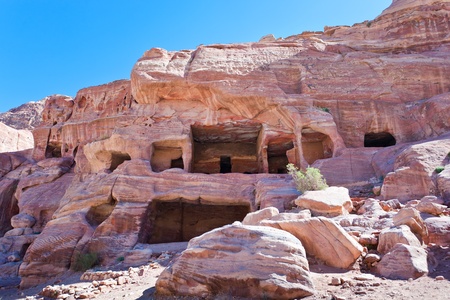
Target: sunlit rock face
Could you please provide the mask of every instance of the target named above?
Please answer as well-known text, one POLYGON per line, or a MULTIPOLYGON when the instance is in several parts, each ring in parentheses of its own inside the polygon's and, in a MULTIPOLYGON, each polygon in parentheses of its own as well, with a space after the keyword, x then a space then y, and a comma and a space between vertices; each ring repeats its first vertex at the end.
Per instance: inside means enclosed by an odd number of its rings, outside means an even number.
MULTIPOLYGON (((20 272, 23 287, 35 285, 70 268, 80 254, 96 251, 102 264, 111 264, 138 244, 186 241, 210 230, 243 219, 247 213, 273 205, 282 212, 291 208, 298 194, 286 169, 288 162, 304 168, 311 165, 321 168, 329 185, 344 185, 357 195, 364 188, 384 183, 379 195, 387 200, 395 198, 402 202, 432 194, 448 198, 448 167, 438 176, 434 168, 449 165, 450 91, 449 1, 405 1, 397 0, 376 19, 349 26, 326 27, 323 32, 308 32, 278 40, 264 39, 255 43, 201 46, 196 49, 171 52, 158 48, 147 50, 131 69, 131 78, 80 90, 74 98, 58 95, 48 97, 42 113, 42 124, 33 130, 34 148, 32 156, 9 154, 3 157, 0 172, 1 203, 9 208, 1 216, 2 225, 15 215, 29 214, 36 222, 26 231, 36 239, 32 244, 21 235, 23 250, 20 272), (33 191, 40 197, 32 198, 33 191)), ((14 229, 13 233, 26 232, 24 228, 14 229)))

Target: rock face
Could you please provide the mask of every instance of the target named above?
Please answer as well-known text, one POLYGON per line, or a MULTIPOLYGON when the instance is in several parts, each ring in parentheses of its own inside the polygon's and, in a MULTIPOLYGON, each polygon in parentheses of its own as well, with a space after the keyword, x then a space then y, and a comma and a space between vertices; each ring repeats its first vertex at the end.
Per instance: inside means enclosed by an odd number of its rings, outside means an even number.
POLYGON ((28 149, 32 149, 34 146, 33 136, 31 132, 26 130, 17 130, 6 125, 0 122, 0 152, 13 152, 20 151, 28 149))
POLYGON ((290 299, 301 298, 314 294, 313 284, 309 275, 309 268, 304 249, 301 243, 293 236, 286 232, 274 228, 234 224, 219 228, 191 240, 187 248, 160 276, 156 284, 156 291, 158 295, 174 296, 217 297, 224 296, 231 297, 281 299, 290 299))
POLYGON ((4 113, 0 113, 0 122, 18 130, 31 130, 39 126, 42 120, 42 114, 47 97, 39 101, 26 103, 16 108, 14 108, 4 113))
MULTIPOLYGON (((157 48, 146 51, 133 67, 130 80, 122 80, 80 90, 74 98, 60 95, 49 96, 45 101, 41 125, 33 130, 34 146, 32 157, 25 152, 0 154, 0 234, 9 232, 4 245, 24 246, 18 258, 23 259, 19 272, 23 287, 37 284, 69 269, 80 254, 96 252, 102 264, 107 265, 133 250, 136 245, 187 241, 213 229, 242 219, 250 212, 273 206, 279 210, 278 223, 301 222, 306 229, 332 230, 348 244, 335 255, 350 254, 341 267, 348 267, 361 253, 362 247, 351 240, 374 246, 375 232, 391 226, 397 209, 387 203, 399 205, 432 194, 449 202, 450 78, 449 1, 415 1, 397 0, 376 19, 351 26, 326 27, 324 32, 307 33, 276 40, 269 37, 255 43, 201 46, 194 50, 171 52, 157 48), (322 218, 309 218, 308 212, 294 218, 282 213, 294 207, 298 194, 285 168, 289 162, 303 169, 309 165, 321 167, 329 185, 345 185, 353 196, 364 195, 376 185, 380 186, 380 196, 387 204, 367 203, 359 215, 336 216, 336 222, 356 235, 352 236, 322 218), (33 227, 12 227, 10 222, 14 215, 34 217, 33 227)), ((418 236, 427 237, 427 228, 414 212, 396 225, 407 224, 418 236)), ((318 245, 309 246, 305 239, 303 246, 319 257, 318 245)), ((323 242, 331 247, 334 237, 327 235, 323 242)), ((2 248, 2 256, 12 255, 9 246, 2 248)), ((340 207, 349 210, 347 198, 340 207)))

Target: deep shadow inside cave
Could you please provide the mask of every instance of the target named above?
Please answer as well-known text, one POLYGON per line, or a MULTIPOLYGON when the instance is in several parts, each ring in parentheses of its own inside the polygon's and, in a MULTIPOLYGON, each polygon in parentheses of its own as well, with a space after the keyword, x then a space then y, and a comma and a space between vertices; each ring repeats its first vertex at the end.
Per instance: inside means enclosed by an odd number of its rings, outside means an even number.
POLYGON ((183 199, 176 199, 169 201, 153 200, 149 206, 148 212, 145 217, 139 237, 139 242, 152 244, 188 241, 193 238, 211 230, 238 221, 242 221, 246 215, 251 211, 249 205, 221 205, 193 203, 183 199))

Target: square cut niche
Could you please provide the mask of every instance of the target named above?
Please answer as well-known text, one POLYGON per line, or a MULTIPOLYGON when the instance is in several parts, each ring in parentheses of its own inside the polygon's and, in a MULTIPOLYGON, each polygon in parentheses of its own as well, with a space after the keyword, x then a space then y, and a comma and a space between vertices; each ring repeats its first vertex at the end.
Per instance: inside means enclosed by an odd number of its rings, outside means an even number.
POLYGON ((193 158, 192 171, 195 173, 204 173, 208 174, 223 173, 250 173, 248 174, 258 173, 257 144, 258 137, 262 126, 258 123, 245 122, 247 123, 229 123, 210 126, 195 125, 191 126, 191 130, 193 139, 193 158))
POLYGON ((302 150, 304 159, 311 165, 317 160, 320 159, 331 158, 333 153, 332 149, 333 145, 331 140, 329 136, 323 133, 314 130, 307 127, 302 129, 302 136, 301 140, 302 144, 302 150))
POLYGON ((45 155, 46 158, 58 158, 62 157, 62 154, 61 149, 62 145, 58 144, 50 143, 48 143, 46 148, 45 155))
POLYGON ((115 170, 122 164, 126 161, 131 159, 130 155, 129 154, 116 151, 100 151, 96 153, 96 159, 100 162, 104 164, 105 168, 112 172, 113 171, 115 170))
POLYGON ((249 205, 230 205, 193 203, 181 198, 170 201, 153 200, 149 205, 148 211, 143 223, 139 238, 140 243, 147 243, 152 244, 188 241, 193 238, 211 230, 238 221, 242 221, 250 210, 249 205))
POLYGON ((269 173, 278 174, 287 174, 287 169, 286 167, 289 162, 287 154, 288 151, 294 148, 294 146, 292 138, 281 138, 276 140, 269 142, 267 150, 268 165, 269 169, 269 173))
POLYGON ((161 172, 165 170, 173 168, 177 168, 184 169, 184 162, 182 157, 183 153, 181 146, 178 146, 178 143, 174 142, 158 142, 153 144, 153 151, 151 159, 151 167, 154 172, 161 172))

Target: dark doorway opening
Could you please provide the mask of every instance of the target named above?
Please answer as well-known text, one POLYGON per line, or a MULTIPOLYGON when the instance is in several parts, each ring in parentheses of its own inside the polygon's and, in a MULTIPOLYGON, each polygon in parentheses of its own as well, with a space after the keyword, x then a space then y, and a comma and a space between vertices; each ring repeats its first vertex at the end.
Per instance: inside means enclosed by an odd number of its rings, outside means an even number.
POLYGON ((229 156, 221 156, 220 159, 220 173, 231 173, 232 168, 231 159, 229 156))
POLYGON ((293 143, 291 139, 279 139, 270 143, 269 143, 267 151, 268 157, 268 161, 269 173, 278 174, 285 174, 288 172, 286 167, 289 162, 287 155, 287 152, 294 148, 293 143))
POLYGON ((53 144, 49 143, 47 146, 45 154, 46 159, 47 158, 58 158, 62 157, 61 149, 61 145, 53 144))
POLYGON ((130 155, 121 153, 113 153, 115 152, 111 153, 111 160, 110 171, 114 171, 116 168, 127 160, 131 160, 131 159, 130 155))
POLYGON ((145 217, 141 231, 139 235, 139 242, 152 244, 157 243, 164 243, 188 241, 193 238, 211 230, 238 221, 242 221, 245 216, 251 211, 249 205, 215 205, 195 203, 188 202, 182 199, 177 199, 172 201, 153 200, 145 217))
POLYGON ((171 160, 171 164, 170 168, 177 168, 184 169, 184 163, 182 157, 179 157, 181 158, 171 160))
POLYGON ((394 136, 388 132, 382 132, 376 133, 373 132, 365 134, 364 139, 364 147, 387 147, 392 146, 396 144, 396 140, 394 136))
POLYGON ((235 122, 211 126, 195 125, 191 126, 193 142, 193 156, 192 173, 199 173, 214 174, 219 173, 242 173, 251 174, 258 173, 258 168, 257 141, 261 129, 261 125, 256 123, 246 122, 239 123, 235 122))

